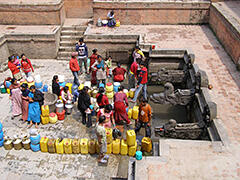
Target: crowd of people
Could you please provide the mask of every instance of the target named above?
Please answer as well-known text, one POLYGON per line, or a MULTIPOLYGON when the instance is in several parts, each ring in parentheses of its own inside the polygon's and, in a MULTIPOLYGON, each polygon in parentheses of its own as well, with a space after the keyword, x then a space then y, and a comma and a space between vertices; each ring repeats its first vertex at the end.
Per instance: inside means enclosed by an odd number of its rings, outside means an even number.
MULTIPOLYGON (((128 99, 126 93, 123 92, 125 86, 121 85, 118 88, 118 92, 115 93, 113 99, 113 105, 110 104, 108 98, 105 94, 105 86, 107 81, 122 82, 124 81, 127 74, 127 70, 121 66, 120 62, 117 63, 117 67, 113 68, 112 63, 113 57, 109 56, 105 59, 99 54, 97 49, 93 49, 90 58, 88 55, 88 48, 82 37, 76 44, 76 52, 71 53, 71 58, 69 62, 69 66, 73 76, 73 84, 78 86, 77 90, 71 93, 67 86, 60 88, 58 75, 54 75, 52 81, 52 93, 56 94, 63 102, 64 104, 68 101, 77 102, 77 106, 82 116, 82 123, 88 127, 92 127, 92 117, 94 109, 89 93, 90 87, 79 83, 79 76, 85 72, 87 75, 90 74, 91 80, 91 86, 98 86, 98 92, 96 96, 96 101, 98 108, 96 116, 96 129, 100 145, 102 150, 99 157, 99 161, 103 161, 103 155, 106 149, 105 145, 106 139, 102 128, 116 128, 116 124, 124 124, 131 125, 131 121, 128 117, 127 109, 129 105, 128 99), (90 60, 89 68, 87 64, 88 56, 90 60)), ((37 128, 40 122, 41 108, 44 102, 44 96, 42 92, 37 89, 34 85, 28 87, 28 84, 24 83, 20 85, 18 82, 22 77, 22 71, 25 75, 25 77, 30 77, 34 70, 30 60, 22 53, 20 60, 16 55, 9 56, 8 66, 12 73, 13 77, 11 80, 10 93, 10 98, 12 102, 12 120, 16 116, 22 115, 21 120, 28 122, 30 128, 34 123, 36 128, 37 128)), ((150 125, 151 115, 151 108, 147 101, 147 89, 148 71, 145 64, 145 56, 138 46, 136 47, 132 55, 133 59, 128 74, 128 88, 136 88, 134 97, 131 102, 136 103, 140 92, 143 92, 139 108, 139 118, 136 123, 135 131, 138 132, 142 126, 146 129, 146 135, 150 137, 151 135, 150 125)))

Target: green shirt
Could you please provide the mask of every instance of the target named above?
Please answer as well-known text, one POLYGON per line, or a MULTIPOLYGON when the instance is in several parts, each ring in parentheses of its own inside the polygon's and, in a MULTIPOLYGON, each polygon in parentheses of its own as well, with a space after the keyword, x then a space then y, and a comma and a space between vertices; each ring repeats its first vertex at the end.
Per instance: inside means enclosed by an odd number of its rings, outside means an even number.
POLYGON ((110 68, 112 67, 112 60, 107 60, 106 63, 107 67, 110 68))

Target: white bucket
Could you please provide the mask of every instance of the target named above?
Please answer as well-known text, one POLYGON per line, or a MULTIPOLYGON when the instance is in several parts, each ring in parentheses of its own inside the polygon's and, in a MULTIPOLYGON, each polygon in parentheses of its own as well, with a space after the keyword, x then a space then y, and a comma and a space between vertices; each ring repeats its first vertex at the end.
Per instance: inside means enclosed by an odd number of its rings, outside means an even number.
POLYGON ((58 78, 60 83, 64 82, 65 80, 65 79, 64 75, 59 75, 58 78))
POLYGON ((84 84, 84 86, 91 88, 91 81, 86 81, 84 84))
POLYGON ((40 83, 41 81, 41 76, 39 74, 34 76, 35 82, 40 83))

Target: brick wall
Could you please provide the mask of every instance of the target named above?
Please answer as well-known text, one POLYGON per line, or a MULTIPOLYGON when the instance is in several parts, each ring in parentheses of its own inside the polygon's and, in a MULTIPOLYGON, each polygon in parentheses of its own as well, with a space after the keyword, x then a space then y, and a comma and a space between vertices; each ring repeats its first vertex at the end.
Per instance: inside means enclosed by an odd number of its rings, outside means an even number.
POLYGON ((64 0, 64 6, 66 13, 66 17, 69 18, 91 18, 93 16, 92 5, 92 0, 64 0))
MULTIPOLYGON (((228 17, 227 17, 220 13, 217 8, 213 5, 210 8, 210 16, 209 23, 212 29, 215 33, 217 37, 224 47, 226 51, 231 57, 236 64, 240 57, 240 33, 239 29, 237 30, 235 26, 234 28, 234 22, 230 22, 228 21, 233 19, 228 17)), ((239 27, 239 23, 236 22, 236 26, 238 24, 239 27)))

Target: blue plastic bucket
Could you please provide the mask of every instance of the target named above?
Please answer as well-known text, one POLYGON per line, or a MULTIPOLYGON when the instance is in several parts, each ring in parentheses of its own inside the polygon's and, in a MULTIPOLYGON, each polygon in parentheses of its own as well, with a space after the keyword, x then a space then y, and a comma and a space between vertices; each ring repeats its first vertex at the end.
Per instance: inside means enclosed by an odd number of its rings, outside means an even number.
POLYGON ((44 85, 43 88, 43 92, 48 92, 48 85, 44 85))
POLYGON ((1 148, 4 144, 4 139, 0 140, 0 146, 1 148))
POLYGON ((2 130, 2 123, 0 121, 0 133, 2 130))
POLYGON ((35 87, 38 89, 42 88, 43 83, 41 82, 35 82, 35 87))
POLYGON ((137 151, 135 156, 136 156, 137 161, 138 160, 142 160, 142 152, 141 151, 137 151))
POLYGON ((118 89, 121 84, 118 82, 114 82, 114 89, 113 87, 114 91, 114 92, 118 92, 118 89))
POLYGON ((102 83, 100 83, 99 86, 99 88, 102 87, 104 88, 106 86, 102 83))
POLYGON ((40 144, 32 144, 31 142, 30 146, 32 150, 32 151, 36 152, 40 151, 40 144))
POLYGON ((9 88, 11 84, 11 82, 7 81, 6 82, 6 88, 9 88))
POLYGON ((65 87, 66 83, 67 82, 61 82, 63 83, 59 83, 60 87, 65 87))
POLYGON ((40 140, 41 138, 39 134, 36 136, 30 136, 30 139, 31 143, 35 145, 40 143, 40 140))
POLYGON ((0 140, 2 140, 4 135, 2 130, 0 133, 0 140))

